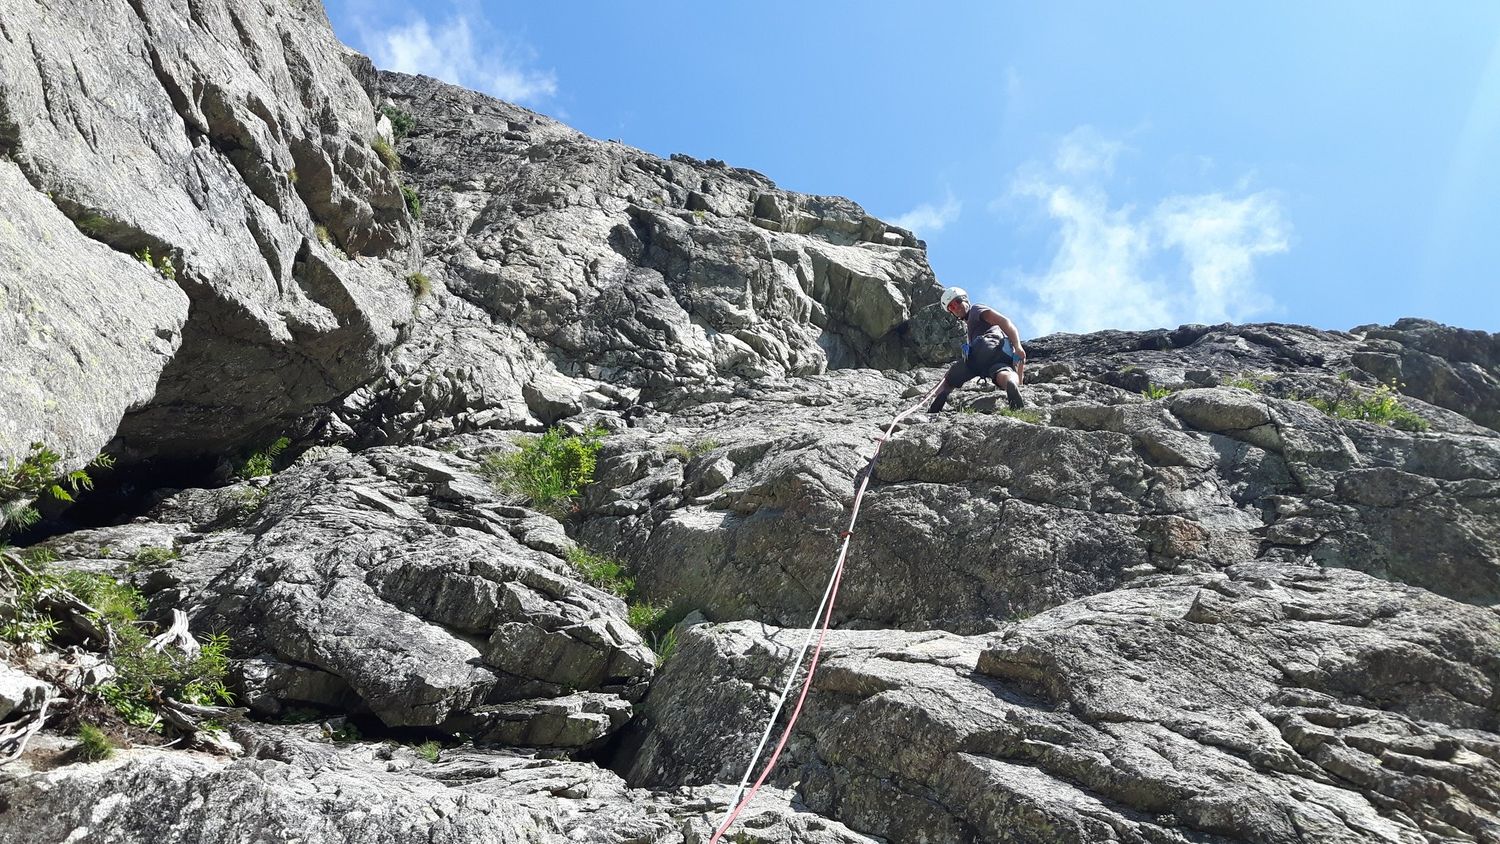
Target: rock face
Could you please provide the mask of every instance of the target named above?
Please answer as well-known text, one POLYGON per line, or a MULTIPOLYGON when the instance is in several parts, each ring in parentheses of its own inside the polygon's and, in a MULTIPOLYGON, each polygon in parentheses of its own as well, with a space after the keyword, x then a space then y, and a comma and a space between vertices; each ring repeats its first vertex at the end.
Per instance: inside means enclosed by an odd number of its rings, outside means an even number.
MULTIPOLYGON (((1126 361, 1153 362, 1132 352, 1046 351, 1041 342, 1032 362, 1048 379, 1027 389, 1040 424, 983 412, 915 417, 884 450, 851 551, 851 569, 839 616, 848 625, 973 632, 1153 573, 1209 571, 1246 559, 1311 557, 1322 564, 1360 569, 1478 604, 1500 603, 1499 437, 1465 420, 1434 411, 1435 434, 1332 419, 1303 402, 1275 397, 1274 392, 1317 388, 1336 379, 1282 357, 1237 365, 1285 372, 1257 391, 1192 385, 1154 402, 1106 383, 1126 361)), ((783 624, 806 625, 821 593, 859 473, 882 423, 914 400, 938 373, 926 370, 915 378, 864 373, 745 388, 733 400, 705 402, 652 428, 648 422, 614 439, 599 488, 586 499, 584 535, 592 544, 616 548, 636 565, 645 589, 721 620, 752 618, 783 624), (685 463, 668 455, 669 448, 694 440, 715 447, 685 463)), ((1215 330, 1167 356, 1177 366, 1217 368, 1215 347, 1234 338, 1233 330, 1215 330)), ((993 407, 993 393, 970 406, 993 407)))
MULTIPOLYGON (((824 586, 861 472, 872 472, 825 658, 782 765, 728 840, 793 843, 1500 841, 1500 338, 1414 319, 1340 332, 1285 325, 1206 326, 1028 339, 1027 414, 1000 411, 992 388, 961 390, 943 415, 913 414, 866 467, 888 419, 923 396, 957 346, 921 242, 843 199, 791 193, 752 171, 590 139, 546 117, 430 79, 382 72, 336 43, 316 3, 116 0, 56 8, 0 1, 0 387, 0 458, 43 440, 77 466, 106 444, 149 505, 36 540, 66 569, 116 573, 149 596, 152 617, 186 609, 195 632, 230 635, 233 693, 250 718, 229 725, 240 758, 137 748, 100 763, 76 763, 58 720, 0 780, 0 840, 165 840, 707 842, 727 805, 824 586), (570 510, 544 513, 487 481, 482 462, 546 427, 606 431, 594 482, 570 510), (286 433, 294 462, 269 478, 152 476, 149 457, 242 457, 286 433), (1362 396, 1393 382, 1401 427, 1326 415, 1305 399, 1362 396), (622 599, 570 562, 579 546, 620 561, 635 584, 622 599), (655 611, 704 619, 667 636, 630 627, 655 611), (406 111, 413 127, 399 139, 378 108, 406 111), (444 742, 435 764, 399 743, 444 742)), ((29 716, 48 671, 68 671, 66 697, 109 674, 93 655, 1 645, 0 721, 29 716)))
POLYGON ((370 146, 376 135, 374 111, 317 3, 245 4, 124 0, 37 10, 33 3, 0 3, 0 76, 0 188, 12 213, 0 245, 5 269, 6 332, 0 339, 6 358, 6 393, 21 399, 0 428, 0 452, 15 457, 34 439, 64 444, 76 463, 97 453, 112 434, 120 455, 218 452, 340 397, 371 377, 409 315, 409 292, 386 268, 403 266, 416 255, 412 227, 397 181, 370 146), (152 255, 152 268, 134 258, 145 249, 152 255))
POLYGON ((368 442, 404 441, 422 435, 522 424, 547 424, 587 407, 624 409, 640 401, 671 402, 707 384, 855 366, 901 367, 945 357, 949 328, 931 306, 940 293, 920 243, 908 232, 875 219, 849 200, 784 192, 759 173, 677 155, 667 162, 618 143, 596 141, 535 113, 428 78, 381 73, 383 92, 416 123, 400 150, 406 172, 423 199, 425 271, 439 287, 403 353, 398 353, 384 379, 353 396, 344 415, 368 442), (483 320, 483 331, 460 328, 483 320), (497 334, 489 321, 510 327, 497 334))
MULTIPOLYGON (((891 841, 1350 841, 1493 840, 1500 832, 1500 748, 1496 702, 1500 679, 1500 616, 1359 573, 1277 563, 1251 563, 1211 575, 1161 576, 1041 614, 990 636, 964 638, 942 633, 837 632, 777 781, 795 783, 809 808, 891 841)), ((748 622, 688 628, 682 652, 654 687, 646 709, 646 739, 631 768, 631 781, 652 785, 733 780, 742 769, 770 706, 768 697, 801 631, 772 632, 748 622)))
POLYGON ((129 560, 140 547, 176 547, 181 556, 168 567, 134 573, 147 595, 162 607, 186 607, 199 629, 224 631, 253 658, 239 670, 248 706, 264 715, 278 715, 288 706, 314 704, 370 713, 387 727, 437 727, 516 744, 583 746, 622 726, 654 669, 654 656, 627 622, 622 600, 579 582, 581 576, 562 559, 573 544, 554 519, 503 503, 464 459, 428 449, 373 449, 354 457, 339 451, 282 472, 267 486, 244 485, 179 494, 157 507, 154 523, 75 533, 51 543, 64 566, 94 568, 98 548, 129 560))
MULTIPOLYGON (((258 758, 228 761, 199 754, 134 749, 108 761, 31 774, 7 793, 0 814, 0 832, 13 841, 63 841, 81 834, 92 840, 220 841, 232 844, 279 840, 406 843, 417 838, 441 844, 570 844, 574 842, 705 844, 712 832, 709 808, 728 799, 724 787, 651 792, 628 788, 617 777, 593 765, 504 752, 446 751, 437 763, 428 763, 400 745, 366 745, 337 749, 284 729, 261 729, 253 736, 258 758)), ((759 844, 863 844, 873 841, 838 824, 788 807, 785 795, 773 796, 751 818, 737 840, 759 844)))

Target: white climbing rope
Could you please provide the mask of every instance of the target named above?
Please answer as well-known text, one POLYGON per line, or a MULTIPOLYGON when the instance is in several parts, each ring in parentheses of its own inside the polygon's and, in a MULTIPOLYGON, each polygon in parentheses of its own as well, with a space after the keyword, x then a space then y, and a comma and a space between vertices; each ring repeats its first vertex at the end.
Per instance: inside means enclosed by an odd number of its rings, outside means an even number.
POLYGON ((876 449, 863 472, 853 500, 848 528, 843 532, 841 546, 826 588, 798 655, 790 667, 783 690, 769 719, 766 728, 739 784, 732 807, 712 837, 710 844, 717 844, 739 815, 751 802, 775 766, 800 714, 812 681, 831 620, 851 539, 864 495, 881 449, 899 423, 906 417, 929 402, 944 382, 940 380, 918 402, 894 417, 884 432, 876 441, 876 449), (770 759, 746 796, 745 787, 758 763, 783 708, 790 695, 792 686, 810 646, 813 652, 798 700, 770 759))

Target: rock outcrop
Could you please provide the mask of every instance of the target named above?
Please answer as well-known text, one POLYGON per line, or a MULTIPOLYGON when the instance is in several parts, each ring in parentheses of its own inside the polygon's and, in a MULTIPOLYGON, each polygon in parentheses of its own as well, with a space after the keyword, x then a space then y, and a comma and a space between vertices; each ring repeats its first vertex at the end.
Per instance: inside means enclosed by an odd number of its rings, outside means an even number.
POLYGON ((706 842, 725 810, 826 581, 857 480, 872 472, 826 654, 782 765, 729 840, 783 844, 1054 841, 1183 842, 1500 842, 1500 337, 1413 320, 1343 332, 1282 325, 1207 326, 1030 338, 1026 413, 1005 412, 989 387, 957 392, 943 415, 911 415, 866 470, 885 422, 922 396, 956 346, 922 242, 844 199, 792 193, 753 171, 591 139, 544 116, 433 80, 380 71, 336 42, 317 3, 123 0, 54 8, 0 0, 0 387, 0 459, 46 441, 76 467, 103 448, 119 459, 120 512, 64 515, 27 540, 63 570, 112 573, 144 593, 152 620, 184 609, 195 632, 229 634, 233 695, 217 754, 143 747, 85 764, 67 733, 89 714, 111 666, 84 651, 0 642, 0 737, 56 699, 45 731, 0 780, 0 840, 169 840, 706 842), (545 428, 605 431, 594 480, 572 507, 543 509, 494 484, 485 464, 545 428), (234 480, 231 464, 284 434, 294 442, 275 476, 234 480), (1385 384, 1385 423, 1329 415, 1307 400, 1368 397, 1385 384), (583 571, 577 549, 620 561, 630 580, 583 571), (671 634, 640 622, 697 612, 671 634))
MULTIPOLYGON (((1151 577, 1125 588, 1068 604, 984 636, 878 631, 836 631, 777 782, 795 783, 808 807, 890 841, 1356 841, 1493 840, 1500 832, 1500 711, 1500 615, 1354 572, 1283 563, 1245 563, 1215 574, 1151 577)), ((631 764, 631 781, 658 786, 733 780, 744 768, 801 631, 774 631, 750 622, 693 626, 646 704, 643 745, 631 764)))
POLYGON ((10 219, 0 243, 4 259, 6 394, 17 399, 0 427, 0 454, 18 456, 37 439, 63 445, 76 466, 114 439, 121 457, 215 453, 279 427, 352 390, 372 377, 410 315, 410 293, 389 268, 404 266, 418 254, 399 183, 374 150, 376 116, 317 2, 254 4, 122 0, 40 9, 31 3, 0 3, 0 184, 10 219))

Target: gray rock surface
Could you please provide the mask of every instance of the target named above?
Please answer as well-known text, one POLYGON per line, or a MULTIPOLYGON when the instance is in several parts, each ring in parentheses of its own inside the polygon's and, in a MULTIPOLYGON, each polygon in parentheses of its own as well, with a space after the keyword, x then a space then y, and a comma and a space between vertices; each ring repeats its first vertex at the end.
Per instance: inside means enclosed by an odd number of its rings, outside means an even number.
POLYGON ((11 666, 0 660, 0 722, 7 720, 14 714, 21 715, 36 712, 51 691, 47 684, 11 666))
MULTIPOLYGON (((114 0, 63 7, 0 3, 0 389, 0 459, 46 440, 78 466, 107 443, 148 505, 42 541, 67 568, 120 574, 150 595, 153 616, 185 607, 197 633, 226 630, 234 641, 233 690, 253 720, 233 725, 235 759, 137 748, 101 764, 67 764, 70 740, 47 734, 0 781, 0 840, 66 840, 706 842, 726 805, 802 630, 822 591, 856 485, 887 419, 923 395, 957 347, 922 242, 844 199, 792 193, 752 171, 590 139, 541 115, 429 79, 382 72, 340 45, 311 0, 114 0), (478 473, 478 460, 548 426, 608 431, 594 483, 561 521, 496 492, 478 473), (682 630, 662 672, 622 599, 589 585, 565 560, 576 543, 624 561, 641 601, 711 620, 682 630), (436 765, 392 744, 330 744, 320 726, 271 726, 309 714, 395 738, 448 741, 436 765), (228 464, 284 434, 298 441, 275 477, 230 482, 228 464), (152 473, 151 457, 209 457, 217 469, 169 479, 152 473), (381 105, 411 112, 413 132, 396 140, 381 105), (393 140, 400 168, 382 163, 375 139, 393 140), (402 186, 421 197, 421 221, 407 212, 402 186), (133 257, 148 247, 173 273, 133 257)), ((1500 828, 1500 338, 1414 319, 1342 332, 1283 325, 1211 326, 1027 338, 1030 415, 1006 415, 993 388, 965 388, 942 415, 914 414, 884 447, 853 543, 827 659, 774 784, 729 840, 759 842, 1127 842, 1498 841, 1500 828), (1329 417, 1303 400, 1393 383, 1422 431, 1329 417)), ((22 667, 79 698, 110 671, 94 654, 49 648, 22 667)))
POLYGON ((940 293, 920 243, 909 232, 877 220, 849 200, 784 192, 759 173, 679 156, 666 161, 618 143, 597 141, 533 112, 424 77, 381 73, 383 92, 392 104, 411 113, 416 126, 399 147, 407 176, 423 198, 424 268, 437 289, 431 301, 419 305, 422 317, 380 381, 352 397, 342 414, 367 442, 400 442, 419 434, 551 421, 589 407, 623 410, 640 400, 672 400, 709 382, 818 372, 848 366, 901 366, 944 358, 951 329, 931 306, 940 293), (462 328, 483 319, 484 331, 462 328))
MULTIPOLYGON (((1408 433, 1377 424, 1333 419, 1302 402, 1236 388, 1191 386, 1155 402, 1089 378, 1059 376, 1027 389, 1042 425, 987 412, 916 415, 884 448, 851 548, 850 576, 839 608, 841 624, 870 627, 940 628, 969 633, 1154 573, 1208 571, 1245 558, 1310 555, 1322 564, 1362 569, 1477 604, 1500 604, 1500 437, 1460 419, 1445 433, 1408 433)), ((611 440, 598 489, 586 497, 584 535, 593 545, 614 548, 638 568, 640 585, 653 597, 700 609, 716 620, 751 618, 782 624, 806 625, 826 581, 856 482, 884 422, 918 397, 937 371, 902 375, 855 372, 743 388, 727 401, 708 401, 655 423, 650 419, 611 440), (714 449, 685 463, 668 452, 686 442, 714 443, 714 449)), ((1213 332, 1177 354, 1178 365, 1214 367, 1213 332)), ((993 392, 960 396, 971 408, 993 402, 993 392)), ((1302 367, 1295 378, 1328 378, 1302 367)))
POLYGON ((624 724, 654 668, 654 656, 627 622, 622 600, 590 586, 561 557, 572 544, 555 519, 509 505, 473 472, 474 464, 443 452, 419 448, 391 448, 304 462, 258 487, 251 484, 180 494, 157 506, 154 522, 73 534, 50 543, 64 567, 94 567, 94 549, 106 546, 128 560, 131 548, 150 544, 176 549, 181 557, 156 570, 123 565, 159 608, 185 607, 197 629, 226 631, 248 661, 237 669, 248 706, 270 716, 289 706, 315 704, 371 713, 389 727, 440 727, 518 744, 588 745, 624 724))
POLYGON ((63 444, 76 463, 93 456, 113 434, 121 455, 216 452, 341 396, 369 378, 409 315, 410 292, 392 272, 414 255, 413 230, 396 179, 369 145, 375 134, 373 106, 347 65, 319 4, 298 0, 268 4, 126 0, 39 8, 27 1, 0 2, 0 174, 0 189, 13 216, 0 242, 6 274, 5 360, 7 393, 21 400, 0 428, 0 451, 11 457, 33 438, 63 444), (148 248, 154 259, 170 258, 176 271, 168 279, 133 259, 148 248))
MULTIPOLYGON (((1500 615, 1358 573, 1279 563, 1245 563, 1207 575, 1163 576, 1051 610, 987 637, 883 631, 836 631, 776 783, 795 782, 807 806, 888 841, 1487 841, 1500 834, 1500 696, 1500 615)), ((751 622, 693 626, 645 705, 645 740, 629 774, 632 782, 657 786, 737 779, 770 706, 770 691, 803 631, 769 631, 751 622)))
MULTIPOLYGON (((230 761, 201 754, 140 749, 120 752, 111 760, 38 772, 0 785, 0 838, 42 844, 78 841, 214 841, 226 844, 297 840, 361 844, 420 840, 444 844, 567 844, 571 842, 705 844, 728 793, 725 787, 654 792, 627 788, 619 778, 593 765, 512 753, 446 749, 437 763, 424 762, 408 748, 392 744, 332 745, 286 729, 263 729, 238 733, 260 756, 230 761)), ((734 840, 756 844, 863 844, 874 841, 834 822, 789 806, 785 793, 772 794, 753 812, 734 840)))

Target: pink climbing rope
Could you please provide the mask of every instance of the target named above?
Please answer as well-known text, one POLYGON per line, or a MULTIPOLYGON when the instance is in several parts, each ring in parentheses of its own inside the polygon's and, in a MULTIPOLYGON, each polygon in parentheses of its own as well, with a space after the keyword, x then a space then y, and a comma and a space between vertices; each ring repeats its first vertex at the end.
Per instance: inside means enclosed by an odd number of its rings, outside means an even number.
MULTIPOLYGON (((882 446, 889 439, 895 428, 903 419, 928 403, 942 385, 941 379, 916 403, 893 418, 883 434, 876 440, 876 449, 865 469, 853 501, 848 528, 843 533, 841 547, 826 591, 813 620, 813 626, 818 628, 818 619, 822 619, 821 627, 797 701, 770 758, 748 793, 734 807, 711 838, 709 844, 717 844, 740 814, 752 801, 776 765, 798 719, 811 686, 831 621, 851 540, 862 502, 882 446)), ((777 717, 806 650, 806 644, 788 676, 788 686, 771 717, 766 734, 747 768, 746 777, 754 768, 777 717)), ((742 778, 740 790, 745 786, 742 778)))

